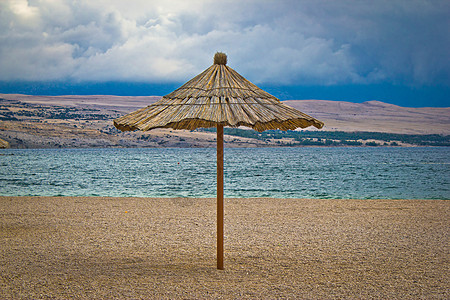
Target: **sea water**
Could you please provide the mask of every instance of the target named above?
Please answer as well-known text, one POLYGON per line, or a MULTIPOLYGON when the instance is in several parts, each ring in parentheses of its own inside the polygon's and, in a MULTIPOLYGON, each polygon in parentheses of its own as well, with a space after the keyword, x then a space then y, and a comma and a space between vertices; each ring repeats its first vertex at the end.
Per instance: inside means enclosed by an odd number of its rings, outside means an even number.
MULTIPOLYGON (((380 148, 350 147, 329 148, 257 148, 225 149, 224 159, 225 179, 225 197, 327 198, 348 199, 450 199, 450 147, 419 147, 415 148, 387 147, 380 148)), ((25 150, 9 149, 0 151, 0 195, 9 196, 91 196, 182 197, 216 197, 216 150, 212 148, 194 148, 174 149, 166 148, 148 149, 41 149, 25 150)))

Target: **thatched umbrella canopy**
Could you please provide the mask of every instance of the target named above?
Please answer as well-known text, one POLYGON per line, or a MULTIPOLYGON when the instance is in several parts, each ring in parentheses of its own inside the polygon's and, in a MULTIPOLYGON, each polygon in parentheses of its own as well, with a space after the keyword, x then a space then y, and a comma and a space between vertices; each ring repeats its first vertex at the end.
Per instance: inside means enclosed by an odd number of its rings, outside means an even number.
POLYGON ((217 269, 223 269, 223 127, 228 126, 232 127, 247 126, 260 132, 272 129, 291 130, 313 126, 320 129, 324 124, 310 116, 284 104, 280 100, 251 83, 227 65, 227 55, 219 52, 214 57, 214 64, 203 72, 157 102, 151 105, 114 120, 115 127, 123 131, 141 130, 145 131, 157 128, 167 128, 192 130, 199 128, 217 127, 217 231, 217 240, 218 244, 217 251, 217 269))
POLYGON ((218 125, 234 127, 245 126, 250 127, 260 132, 271 129, 292 130, 299 128, 304 128, 312 125, 320 129, 325 124, 301 112, 282 103, 275 97, 259 88, 226 65, 227 59, 226 55, 222 53, 217 53, 214 58, 214 62, 212 66, 154 104, 114 120, 114 125, 122 131, 137 130, 148 130, 156 128, 167 128, 192 130, 198 128, 218 127, 218 125))

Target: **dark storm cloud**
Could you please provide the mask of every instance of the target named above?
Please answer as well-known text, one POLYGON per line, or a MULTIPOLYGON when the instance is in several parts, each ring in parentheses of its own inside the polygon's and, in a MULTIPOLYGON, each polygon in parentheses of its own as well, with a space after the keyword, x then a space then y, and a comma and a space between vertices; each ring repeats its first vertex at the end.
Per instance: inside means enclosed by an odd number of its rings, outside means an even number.
POLYGON ((289 85, 307 84, 326 85, 355 83, 362 84, 387 82, 411 85, 449 84, 450 63, 448 56, 450 49, 450 39, 448 34, 450 7, 449 1, 229 1, 42 1, 8 0, 0 3, 0 80, 56 80, 95 81, 123 80, 127 81, 169 82, 186 80, 209 66, 216 51, 225 51, 229 56, 229 65, 256 83, 269 83, 289 85))

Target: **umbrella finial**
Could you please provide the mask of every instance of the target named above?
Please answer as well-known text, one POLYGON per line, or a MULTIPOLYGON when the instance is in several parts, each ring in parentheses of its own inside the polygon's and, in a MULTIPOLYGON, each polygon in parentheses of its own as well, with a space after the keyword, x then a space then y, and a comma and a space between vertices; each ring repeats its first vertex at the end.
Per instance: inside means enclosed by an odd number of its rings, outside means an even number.
POLYGON ((221 65, 226 65, 227 63, 227 55, 224 53, 220 52, 216 52, 215 56, 214 57, 214 64, 221 65))

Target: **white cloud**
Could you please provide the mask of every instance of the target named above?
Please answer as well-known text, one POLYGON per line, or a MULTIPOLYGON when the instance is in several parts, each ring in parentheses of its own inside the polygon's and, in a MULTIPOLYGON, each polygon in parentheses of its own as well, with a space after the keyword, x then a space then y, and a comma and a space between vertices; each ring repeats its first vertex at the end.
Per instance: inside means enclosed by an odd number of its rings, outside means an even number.
POLYGON ((225 51, 229 57, 229 65, 256 83, 307 84, 371 83, 385 80, 410 84, 449 83, 450 64, 448 57, 450 42, 448 35, 450 6, 448 1, 425 2, 421 1, 279 1, 161 1, 118 1, 97 0, 93 1, 7 0, 0 3, 0 80, 85 80, 100 81, 117 80, 158 82, 185 81, 211 65, 214 51, 225 51))

